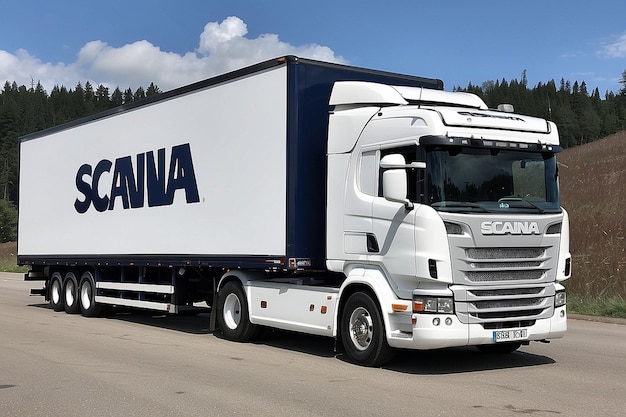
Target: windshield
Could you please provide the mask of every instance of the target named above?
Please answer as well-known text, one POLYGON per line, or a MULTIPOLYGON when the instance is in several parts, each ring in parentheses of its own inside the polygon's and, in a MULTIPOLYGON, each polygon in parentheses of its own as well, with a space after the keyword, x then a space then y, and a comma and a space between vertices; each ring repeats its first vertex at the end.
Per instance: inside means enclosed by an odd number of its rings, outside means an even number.
POLYGON ((453 146, 455 147, 438 147, 427 151, 427 189, 428 203, 437 210, 459 212, 531 212, 535 213, 560 212, 560 207, 558 191, 556 158, 552 152, 533 152, 529 151, 453 146))

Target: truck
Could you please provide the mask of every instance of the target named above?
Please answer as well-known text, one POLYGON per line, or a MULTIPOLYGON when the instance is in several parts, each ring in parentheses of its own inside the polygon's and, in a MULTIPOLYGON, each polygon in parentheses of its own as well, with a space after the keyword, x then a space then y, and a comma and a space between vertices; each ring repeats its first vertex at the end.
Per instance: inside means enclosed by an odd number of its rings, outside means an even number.
POLYGON ((568 214, 560 205, 556 154, 561 151, 557 127, 550 121, 514 113, 507 103, 490 110, 478 95, 444 90, 442 81, 285 55, 20 138, 18 263, 30 267, 24 279, 44 281, 44 287, 31 289, 31 294, 44 296, 54 310, 96 317, 115 307, 151 309, 173 314, 201 305, 210 310, 210 327, 231 341, 251 341, 272 328, 334 338, 336 348, 356 364, 381 367, 400 349, 424 350, 473 345, 487 353, 509 353, 528 343, 563 337, 567 327, 565 281, 571 274, 568 214))

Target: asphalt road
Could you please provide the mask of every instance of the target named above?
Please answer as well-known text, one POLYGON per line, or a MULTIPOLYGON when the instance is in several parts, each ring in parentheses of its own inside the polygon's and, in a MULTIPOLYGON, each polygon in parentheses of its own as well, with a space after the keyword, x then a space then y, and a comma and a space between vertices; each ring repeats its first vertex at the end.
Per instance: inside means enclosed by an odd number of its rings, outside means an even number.
POLYGON ((570 320, 567 336, 548 344, 534 343, 511 355, 489 356, 470 348, 452 349, 430 352, 402 352, 386 367, 378 369, 360 367, 349 363, 334 353, 332 340, 281 332, 272 334, 264 342, 245 344, 231 343, 208 332, 208 315, 185 317, 143 313, 121 313, 109 317, 93 319, 53 312, 40 297, 28 297, 29 289, 40 284, 23 282, 20 274, 0 274, 0 416, 380 416, 626 416, 626 325, 570 320))

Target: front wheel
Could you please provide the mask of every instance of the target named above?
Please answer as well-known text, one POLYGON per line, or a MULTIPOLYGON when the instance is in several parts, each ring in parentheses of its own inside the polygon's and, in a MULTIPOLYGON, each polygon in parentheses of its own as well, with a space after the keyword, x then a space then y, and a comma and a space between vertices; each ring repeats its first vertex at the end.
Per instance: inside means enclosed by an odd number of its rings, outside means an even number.
POLYGON ((354 362, 365 366, 376 367, 381 366, 391 360, 393 353, 386 340, 384 324, 380 313, 375 302, 370 295, 364 292, 357 292, 349 297, 343 309, 341 321, 341 335, 346 355, 354 362))
POLYGON ((247 301, 245 294, 241 285, 237 282, 232 281, 225 284, 219 293, 217 314, 219 328, 224 336, 229 340, 241 342, 247 341, 253 338, 257 332, 257 327, 250 322, 247 301))

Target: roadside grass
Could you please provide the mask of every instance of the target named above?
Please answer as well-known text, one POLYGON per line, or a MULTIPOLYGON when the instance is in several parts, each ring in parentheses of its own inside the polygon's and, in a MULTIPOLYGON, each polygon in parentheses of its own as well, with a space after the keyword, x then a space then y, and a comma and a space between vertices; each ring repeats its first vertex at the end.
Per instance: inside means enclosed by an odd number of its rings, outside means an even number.
POLYGON ((558 156, 561 193, 561 203, 569 213, 570 227, 570 251, 572 255, 572 277, 563 283, 567 290, 568 298, 568 312, 576 314, 626 318, 626 216, 624 210, 626 206, 626 130, 601 140, 567 149, 558 156))
POLYGON ((616 318, 622 318, 626 319, 626 300, 618 295, 610 297, 599 297, 585 296, 574 294, 568 294, 567 299, 567 309, 569 314, 577 314, 591 316, 600 316, 616 318))
POLYGON ((5 243, 0 243, 0 272, 9 272, 24 273, 28 271, 28 267, 21 267, 17 265, 17 242, 9 242, 5 243))
POLYGON ((25 273, 28 271, 28 267, 24 267, 24 266, 21 267, 16 264, 15 260, 9 260, 4 259, 0 260, 0 271, 2 272, 21 273, 25 273))

